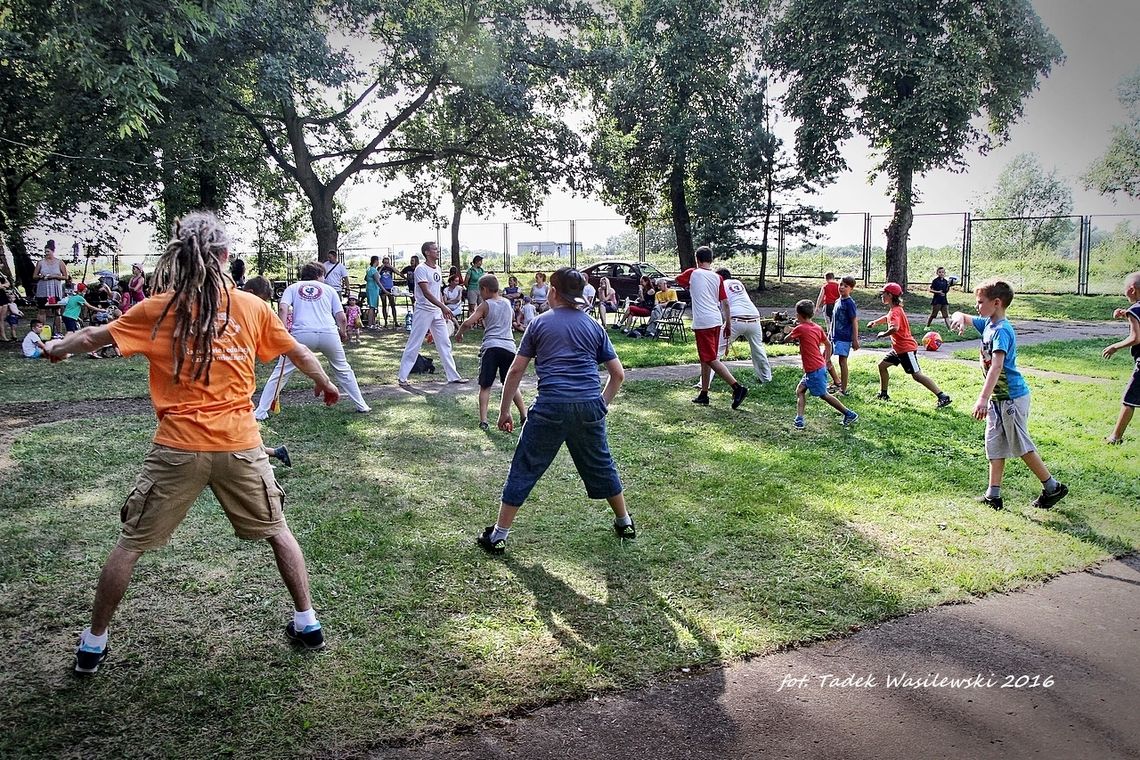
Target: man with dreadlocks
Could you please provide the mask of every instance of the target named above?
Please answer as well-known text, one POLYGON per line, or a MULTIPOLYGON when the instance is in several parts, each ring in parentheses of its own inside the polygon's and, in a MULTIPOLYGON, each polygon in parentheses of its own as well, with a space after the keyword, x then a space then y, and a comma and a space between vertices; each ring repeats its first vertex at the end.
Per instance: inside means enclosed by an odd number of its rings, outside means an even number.
POLYGON ((126 356, 142 354, 149 360, 149 385, 158 420, 154 441, 134 488, 121 509, 122 536, 105 563, 98 584, 90 626, 82 632, 74 666, 77 673, 95 673, 107 655, 107 628, 143 552, 164 546, 202 490, 210 486, 240 539, 266 539, 274 552, 277 566, 294 603, 294 618, 286 627, 287 638, 308 650, 324 647, 323 633, 312 608, 305 559, 282 514, 283 494, 266 456, 250 400, 255 387, 255 361, 268 362, 283 354, 315 383, 315 393, 332 406, 340 394, 309 349, 296 342, 256 296, 238 290, 223 269, 227 261, 229 241, 218 219, 210 212, 192 212, 176 223, 173 236, 153 275, 155 295, 138 304, 118 320, 105 326, 85 328, 46 346, 52 361, 113 344, 126 356))

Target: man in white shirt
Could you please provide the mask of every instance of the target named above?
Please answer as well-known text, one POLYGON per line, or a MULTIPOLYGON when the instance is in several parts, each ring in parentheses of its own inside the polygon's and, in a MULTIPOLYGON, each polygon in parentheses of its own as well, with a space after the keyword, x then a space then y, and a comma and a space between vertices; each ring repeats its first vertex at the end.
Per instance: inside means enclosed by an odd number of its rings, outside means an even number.
POLYGON ((455 322, 455 316, 444 304, 442 298, 442 276, 438 266, 439 250, 437 242, 429 241, 420 246, 425 261, 417 266, 414 272, 414 306, 411 329, 401 362, 398 378, 399 385, 407 385, 409 376, 426 335, 430 332, 439 353, 448 382, 454 383, 467 382, 456 370, 447 322, 455 322))
MULTIPOLYGON (((346 358, 343 343, 347 338, 347 321, 338 293, 321 280, 323 265, 312 263, 302 266, 299 281, 286 288, 279 301, 279 317, 287 325, 290 308, 293 316, 290 332, 296 340, 314 352, 322 353, 330 364, 343 398, 348 398, 361 414, 372 411, 363 398, 354 373, 346 358)), ((254 412, 255 419, 264 420, 279 397, 280 389, 284 387, 296 367, 286 355, 282 355, 272 372, 254 412)))
POLYGON ((334 290, 339 296, 349 284, 349 279, 347 271, 343 264, 339 260, 337 250, 332 250, 328 252, 326 261, 322 265, 324 273, 324 282, 334 290))
POLYGON ((691 401, 700 405, 709 405, 708 391, 713 373, 722 378, 733 390, 732 409, 738 408, 748 393, 748 389, 737 381, 728 368, 719 359, 720 336, 728 321, 727 295, 720 276, 712 271, 712 250, 707 246, 701 246, 695 252, 697 267, 685 271, 676 279, 677 283, 688 290, 691 296, 692 326, 696 340, 701 367, 701 386, 699 394, 691 401))
POLYGON ((747 340, 751 349, 751 356, 756 376, 761 383, 771 382, 772 376, 771 368, 764 348, 763 335, 759 312, 749 296, 743 282, 733 279, 729 269, 723 268, 717 270, 717 274, 721 277, 725 291, 730 317, 728 325, 724 330, 718 355, 724 356, 733 340, 743 335, 747 340))
POLYGON ((584 286, 582 296, 586 303, 580 307, 582 311, 589 313, 593 311, 595 307, 596 292, 596 288, 587 281, 584 286))

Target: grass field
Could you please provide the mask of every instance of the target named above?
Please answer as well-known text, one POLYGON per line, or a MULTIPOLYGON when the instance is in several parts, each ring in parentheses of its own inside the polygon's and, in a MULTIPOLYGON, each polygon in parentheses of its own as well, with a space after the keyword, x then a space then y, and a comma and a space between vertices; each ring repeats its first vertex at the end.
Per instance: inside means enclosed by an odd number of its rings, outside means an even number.
MULTIPOLYGON (((86 622, 97 572, 118 531, 118 512, 152 434, 153 417, 116 415, 112 401, 100 417, 14 430, 7 462, 0 463, 0 631, 9 659, 0 676, 6 756, 279 756, 353 753, 372 744, 470 724, 524 706, 647 682, 682 666, 721 662, 829 635, 924 607, 1024 585, 1140 546, 1135 446, 1105 448, 1100 440, 1117 412, 1120 387, 1109 381, 1035 380, 1031 429, 1047 462, 1073 493, 1051 513, 1027 506, 1040 487, 1020 463, 1008 468, 1004 513, 974 503, 986 482, 981 425, 967 414, 981 379, 973 366, 943 361, 930 371, 957 401, 939 412, 926 390, 894 374, 890 402, 875 402, 874 357, 855 356, 852 407, 863 417, 849 430, 818 400, 809 404, 807 432, 793 432, 795 369, 783 367, 734 414, 722 389, 709 408, 694 407, 688 381, 629 383, 611 409, 610 438, 639 530, 637 542, 617 543, 604 503, 588 502, 566 453, 561 454, 517 520, 505 558, 485 557, 473 544, 474 533, 492 520, 516 437, 478 431, 474 394, 417 396, 379 403, 369 416, 294 404, 263 426, 265 440, 290 444, 297 466, 277 472, 288 495, 286 514, 308 557, 315 599, 331 644, 325 653, 308 657, 291 651, 280 633, 291 609, 266 546, 234 540, 212 496, 203 496, 168 548, 145 556, 112 628, 112 653, 99 676, 81 681, 68 672, 76 635, 86 622)), ((390 347, 362 360, 370 377, 391 371, 390 347)), ((108 362, 75 361, 109 375, 83 388, 113 388, 108 362)))
MULTIPOLYGON (((1109 339, 1086 339, 1088 340, 1052 341, 1017 347, 1017 366, 1096 378, 1120 380, 1122 390, 1127 379, 1132 374, 1134 366, 1127 349, 1116 353, 1109 361, 1102 358, 1102 350, 1116 341, 1109 339)), ((977 351, 959 350, 954 353, 955 358, 977 359, 977 351)))

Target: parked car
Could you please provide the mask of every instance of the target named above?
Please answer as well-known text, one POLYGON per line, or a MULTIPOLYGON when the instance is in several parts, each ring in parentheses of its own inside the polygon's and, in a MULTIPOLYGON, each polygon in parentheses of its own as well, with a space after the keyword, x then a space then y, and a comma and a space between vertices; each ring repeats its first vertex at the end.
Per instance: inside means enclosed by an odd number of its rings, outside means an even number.
POLYGON ((633 261, 610 261, 593 264, 580 270, 595 288, 599 286, 602 277, 607 277, 620 302, 626 298, 639 299, 639 288, 640 278, 644 275, 655 281, 663 276, 676 291, 679 299, 688 302, 691 298, 686 290, 676 285, 674 279, 667 276, 652 264, 633 261))

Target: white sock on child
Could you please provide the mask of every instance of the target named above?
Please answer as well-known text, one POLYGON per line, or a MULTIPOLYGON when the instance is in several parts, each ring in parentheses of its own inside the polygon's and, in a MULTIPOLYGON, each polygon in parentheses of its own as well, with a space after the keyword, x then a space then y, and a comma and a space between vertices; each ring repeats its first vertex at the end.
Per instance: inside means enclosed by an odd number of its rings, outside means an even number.
POLYGON ((108 637, 108 631, 99 636, 92 635, 90 627, 86 627, 81 634, 81 645, 93 650, 100 651, 106 648, 108 637))
POLYGON ((311 608, 304 611, 294 611, 294 628, 298 631, 304 631, 308 626, 317 625, 318 621, 314 610, 311 608))

